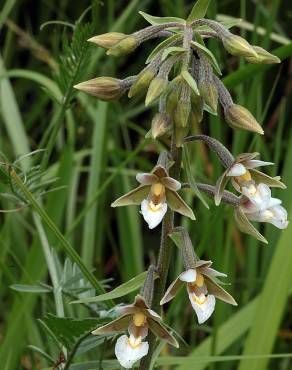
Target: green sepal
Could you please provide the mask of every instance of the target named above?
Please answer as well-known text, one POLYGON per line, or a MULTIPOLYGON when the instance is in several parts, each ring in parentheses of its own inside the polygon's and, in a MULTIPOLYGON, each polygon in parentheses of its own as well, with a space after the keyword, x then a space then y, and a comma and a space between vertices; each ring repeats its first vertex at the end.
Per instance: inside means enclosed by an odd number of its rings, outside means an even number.
POLYGON ((168 189, 166 189, 166 199, 167 203, 172 210, 185 216, 190 218, 190 219, 194 220, 196 219, 194 214, 192 210, 179 195, 175 192, 168 189))
POLYGON ((236 207, 234 213, 236 223, 238 227, 242 232, 250 235, 255 237, 258 240, 266 244, 268 244, 268 242, 258 231, 250 222, 241 207, 236 207))
POLYGON ((142 185, 125 194, 116 200, 111 204, 111 207, 115 207, 131 205, 137 205, 141 204, 142 201, 147 198, 148 195, 150 190, 150 186, 148 185, 142 185))

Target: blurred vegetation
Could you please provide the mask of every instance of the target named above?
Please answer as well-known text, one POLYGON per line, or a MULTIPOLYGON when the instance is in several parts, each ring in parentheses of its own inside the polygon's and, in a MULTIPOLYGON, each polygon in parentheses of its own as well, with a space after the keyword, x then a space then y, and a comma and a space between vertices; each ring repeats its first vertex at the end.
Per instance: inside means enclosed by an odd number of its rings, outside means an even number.
MULTIPOLYGON (((110 209, 110 203, 135 185, 135 175, 138 170, 147 171, 151 169, 163 144, 144 139, 153 114, 138 97, 129 101, 125 96, 118 102, 104 103, 73 91, 73 85, 83 80, 103 75, 124 77, 135 74, 140 70, 155 41, 148 42, 128 57, 117 58, 107 57, 104 51, 84 41, 91 36, 111 30, 130 33, 147 25, 137 11, 142 10, 154 15, 167 15, 185 17, 193 4, 191 0, 73 1, 63 0, 2 0, 0 18, 0 149, 2 162, 13 162, 20 156, 38 149, 47 149, 18 161, 19 172, 25 175, 29 167, 39 165, 37 182, 55 178, 55 182, 47 184, 44 196, 35 195, 45 213, 42 226, 36 213, 24 207, 16 212, 1 212, 0 217, 0 361, 4 370, 57 368, 60 351, 60 339, 50 336, 51 320, 47 314, 76 318, 97 317, 96 321, 68 337, 67 348, 100 320, 98 312, 111 307, 111 301, 85 306, 68 304, 76 297, 93 296, 103 292, 104 288, 115 287, 144 271, 158 250, 159 232, 147 230, 136 208, 110 209), (43 255, 52 248, 54 280, 51 269, 43 255), (56 291, 60 292, 65 307, 55 306, 56 291), (27 345, 33 345, 48 353, 47 357, 27 345), (75 253, 81 256, 80 268, 75 253)), ((166 321, 188 342, 173 353, 168 347, 163 349, 163 357, 158 360, 158 368, 238 370, 291 369, 292 361, 290 357, 269 358, 276 354, 291 354, 292 326, 291 282, 292 278, 292 227, 280 232, 269 225, 261 225, 263 234, 269 241, 268 247, 239 231, 234 224, 233 211, 226 206, 215 207, 209 199, 209 210, 189 191, 186 196, 197 217, 195 222, 184 220, 199 256, 214 261, 214 267, 226 272, 231 285, 227 288, 240 305, 234 308, 218 302, 214 317, 205 325, 198 327, 190 307, 186 305, 186 295, 181 294, 168 306, 166 321)), ((273 51, 284 60, 280 66, 248 66, 227 54, 215 40, 209 46, 221 63, 225 83, 232 92, 236 102, 247 107, 263 125, 266 134, 263 138, 244 132, 233 132, 220 117, 207 116, 197 130, 220 139, 235 154, 247 151, 259 151, 263 160, 276 162, 269 170, 271 175, 281 174, 288 190, 274 192, 292 214, 292 136, 291 125, 292 53, 291 34, 292 14, 290 1, 212 0, 207 16, 211 18, 229 16, 244 19, 237 31, 253 43, 273 51)), ((190 147, 193 173, 197 181, 214 184, 223 170, 216 158, 203 144, 193 143, 190 147)), ((109 362, 100 363, 102 358, 113 358, 112 344, 110 340, 87 338, 83 350, 77 351, 74 363, 94 361, 86 367, 76 366, 69 369, 117 368, 109 362)), ((174 249, 169 282, 181 271, 180 252, 174 249)), ((0 200, 2 210, 15 209, 3 195, 0 200)), ((129 301, 134 294, 115 300, 121 302, 129 301)), ((6 185, 1 181, 0 191, 5 192, 6 185)))

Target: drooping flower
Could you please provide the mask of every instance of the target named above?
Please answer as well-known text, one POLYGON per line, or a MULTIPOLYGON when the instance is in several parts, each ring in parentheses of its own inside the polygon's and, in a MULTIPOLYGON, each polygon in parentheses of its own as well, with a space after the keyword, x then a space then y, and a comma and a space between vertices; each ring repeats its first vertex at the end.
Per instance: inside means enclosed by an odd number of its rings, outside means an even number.
POLYGON ((285 189, 287 187, 280 181, 281 179, 279 176, 271 177, 255 169, 262 166, 272 165, 272 162, 267 162, 255 159, 260 153, 243 153, 237 157, 233 163, 229 166, 219 178, 216 183, 215 202, 216 205, 219 205, 222 197, 223 192, 229 180, 231 180, 233 185, 235 189, 241 193, 247 192, 254 193, 256 184, 261 183, 265 184, 271 187, 277 187, 285 189))
POLYGON ((155 228, 162 220, 167 211, 168 205, 173 211, 177 212, 194 220, 195 218, 193 212, 190 208, 178 194, 177 191, 180 190, 181 186, 180 182, 169 176, 167 171, 162 165, 157 165, 151 173, 141 173, 137 174, 136 179, 141 185, 133 190, 117 199, 111 206, 114 207, 130 205, 141 205, 141 212, 150 229, 155 228))
POLYGON ((249 199, 242 203, 242 207, 249 220, 254 221, 263 222, 267 222, 272 224, 278 228, 283 229, 287 228, 288 224, 287 217, 287 212, 285 208, 281 205, 282 201, 279 199, 271 197, 271 190, 267 185, 263 184, 259 184, 254 187, 254 191, 252 193, 249 191, 244 191, 243 194, 249 199))
POLYGON ((235 208, 235 218, 237 225, 241 231, 255 237, 259 240, 265 243, 269 243, 251 223, 250 221, 265 222, 273 224, 276 227, 280 229, 284 229, 288 227, 287 213, 286 209, 281 205, 282 201, 271 196, 271 190, 267 185, 260 183, 242 190, 244 196, 242 198, 239 206, 235 208))
POLYGON ((115 354, 120 364, 126 368, 132 368, 133 364, 148 354, 149 346, 148 342, 144 340, 147 336, 149 329, 159 338, 176 347, 179 346, 176 340, 164 325, 160 316, 150 308, 141 295, 137 295, 133 304, 118 308, 118 310, 120 317, 113 321, 103 326, 98 328, 91 333, 95 335, 112 334, 121 332, 128 330, 129 335, 123 335, 118 338, 115 347, 115 354))
POLYGON ((200 324, 204 323, 212 314, 215 308, 216 298, 233 305, 237 305, 233 297, 220 286, 220 282, 216 277, 226 277, 227 275, 211 268, 212 262, 210 261, 198 260, 193 263, 193 268, 188 269, 179 275, 175 281, 170 285, 160 303, 162 305, 170 301, 178 292, 182 287, 182 286, 186 284, 186 286, 190 302, 197 316, 199 325, 200 324))

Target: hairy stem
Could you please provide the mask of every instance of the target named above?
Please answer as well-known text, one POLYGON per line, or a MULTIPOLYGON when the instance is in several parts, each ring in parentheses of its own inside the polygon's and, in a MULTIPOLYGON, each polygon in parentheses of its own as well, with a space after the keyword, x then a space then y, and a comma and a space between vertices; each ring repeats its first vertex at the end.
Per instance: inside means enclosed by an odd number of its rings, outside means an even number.
MULTIPOLYGON (((157 266, 157 271, 159 278, 155 282, 153 295, 152 308, 157 312, 159 312, 160 308, 159 302, 163 295, 165 288, 169 268, 171 253, 171 246, 172 242, 168 235, 174 226, 174 213, 169 208, 163 220, 162 225, 160 247, 157 266)), ((175 139, 173 133, 170 154, 174 163, 170 170, 170 176, 178 180, 179 180, 181 164, 181 148, 177 148, 175 144, 175 139)), ((150 333, 148 343, 149 341, 149 350, 148 355, 141 360, 140 370, 149 370, 153 354, 155 347, 155 342, 156 338, 153 333, 150 333)))

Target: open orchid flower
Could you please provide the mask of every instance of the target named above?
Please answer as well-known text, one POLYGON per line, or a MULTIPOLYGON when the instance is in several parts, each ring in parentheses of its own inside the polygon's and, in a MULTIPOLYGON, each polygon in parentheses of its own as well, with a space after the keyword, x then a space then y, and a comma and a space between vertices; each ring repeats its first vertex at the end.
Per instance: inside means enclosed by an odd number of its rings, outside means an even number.
POLYGON ((275 177, 271 177, 255 169, 262 166, 272 165, 272 162, 266 162, 254 159, 260 154, 258 153, 244 153, 239 155, 235 160, 225 171, 219 178, 216 183, 215 202, 216 206, 220 204, 223 192, 229 180, 231 179, 233 185, 236 190, 243 194, 248 192, 252 193, 255 191, 255 187, 257 183, 262 183, 267 185, 271 187, 277 187, 285 189, 286 187, 280 180, 279 176, 275 177))
POLYGON ((233 297, 220 286, 220 282, 216 277, 226 277, 226 275, 211 268, 212 262, 200 260, 194 262, 194 267, 187 270, 180 274, 176 280, 170 285, 160 303, 162 305, 170 301, 186 283, 187 292, 188 292, 190 302, 197 316, 199 325, 200 324, 204 323, 212 314, 215 308, 216 298, 233 305, 237 305, 233 297))
POLYGON ((249 220, 253 221, 266 222, 270 223, 277 227, 281 229, 285 229, 288 225, 287 216, 287 211, 281 205, 282 201, 279 199, 271 197, 271 190, 266 184, 260 184, 256 186, 253 193, 248 192, 243 194, 248 198, 248 201, 243 202, 242 205, 243 210, 249 220))
POLYGON ((115 353, 118 360, 121 365, 126 368, 132 368, 133 364, 139 360, 147 354, 149 349, 149 345, 147 341, 143 341, 147 336, 149 329, 159 338, 176 347, 179 346, 176 340, 164 325, 160 316, 150 309, 145 300, 141 295, 137 295, 133 304, 118 308, 118 311, 121 316, 115 320, 93 331, 92 334, 97 335, 119 333, 128 330, 129 336, 124 334, 118 338, 115 347, 115 353))
POLYGON ((177 191, 181 189, 181 184, 173 178, 169 177, 167 170, 162 165, 157 165, 151 173, 141 173, 137 174, 136 179, 141 185, 133 190, 117 199, 111 206, 114 207, 130 205, 141 205, 141 212, 150 229, 155 228, 162 220, 167 211, 168 205, 173 211, 177 212, 194 220, 195 217, 191 209, 177 193, 177 191))
POLYGON ((282 201, 271 196, 271 189, 266 185, 261 183, 257 185, 254 185, 254 189, 250 188, 248 189, 243 188, 243 192, 244 196, 239 207, 235 207, 235 219, 239 228, 243 232, 255 237, 262 242, 267 243, 267 241, 249 221, 265 222, 273 224, 276 227, 280 229, 284 229, 288 227, 287 213, 286 209, 281 205, 282 201))

